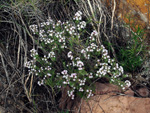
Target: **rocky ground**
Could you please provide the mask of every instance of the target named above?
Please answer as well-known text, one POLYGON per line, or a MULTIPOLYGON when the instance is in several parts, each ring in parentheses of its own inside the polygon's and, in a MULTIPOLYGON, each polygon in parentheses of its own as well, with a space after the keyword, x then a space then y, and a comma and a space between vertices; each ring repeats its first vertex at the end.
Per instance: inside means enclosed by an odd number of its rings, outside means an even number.
POLYGON ((88 100, 80 99, 78 98, 73 101, 67 97, 66 93, 65 92, 66 89, 65 88, 61 100, 60 104, 61 103, 59 107, 62 109, 68 108, 66 109, 71 109, 71 112, 76 113, 98 113, 150 113, 150 104, 149 91, 146 87, 144 88, 139 88, 138 90, 134 91, 131 89, 130 88, 125 91, 123 91, 119 90, 118 86, 113 85, 108 83, 98 83, 97 81, 96 86, 95 95, 88 100), (139 97, 135 97, 138 93, 139 97))

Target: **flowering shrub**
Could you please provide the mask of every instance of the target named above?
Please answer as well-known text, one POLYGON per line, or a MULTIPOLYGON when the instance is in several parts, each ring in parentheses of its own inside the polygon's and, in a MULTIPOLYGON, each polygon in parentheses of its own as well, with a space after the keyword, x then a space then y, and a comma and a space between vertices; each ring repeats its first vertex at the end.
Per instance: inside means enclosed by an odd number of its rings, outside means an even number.
POLYGON ((25 65, 29 70, 29 74, 33 73, 37 76, 40 76, 41 80, 37 82, 40 86, 44 84, 54 87, 60 88, 62 87, 69 86, 71 90, 68 90, 68 96, 73 100, 76 95, 85 96, 88 98, 93 95, 93 88, 92 83, 98 79, 102 77, 108 78, 110 82, 119 85, 123 89, 130 86, 130 81, 123 82, 122 80, 127 76, 123 74, 123 68, 116 63, 114 59, 110 58, 108 54, 108 50, 102 45, 98 45, 96 42, 96 38, 98 34, 95 30, 89 35, 86 30, 86 22, 82 20, 82 14, 79 10, 75 15, 72 22, 70 21, 63 22, 59 21, 55 22, 50 18, 45 22, 41 23, 38 29, 38 25, 30 25, 30 29, 31 29, 33 33, 38 35, 40 39, 39 41, 41 48, 44 52, 43 56, 39 54, 37 50, 32 49, 30 54, 33 59, 25 63, 25 65))

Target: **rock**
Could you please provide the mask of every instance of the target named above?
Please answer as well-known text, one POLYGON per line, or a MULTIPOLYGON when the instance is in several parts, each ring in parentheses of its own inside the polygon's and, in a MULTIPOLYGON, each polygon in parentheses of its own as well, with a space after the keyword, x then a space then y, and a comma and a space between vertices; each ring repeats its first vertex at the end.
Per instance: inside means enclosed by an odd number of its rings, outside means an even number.
POLYGON ((70 89, 68 85, 67 87, 64 87, 60 90, 62 90, 62 94, 59 104, 59 108, 62 109, 66 108, 68 102, 69 103, 71 104, 71 101, 67 94, 67 91, 70 89))
POLYGON ((95 85, 95 90, 94 94, 99 95, 108 94, 106 93, 115 92, 117 93, 121 92, 121 88, 120 90, 119 87, 115 85, 108 83, 102 83, 96 82, 95 85))
POLYGON ((76 112, 80 111, 80 113, 111 113, 150 113, 150 98, 140 98, 129 96, 113 96, 110 94, 107 94, 103 95, 96 95, 92 97, 87 101, 85 100, 81 100, 80 104, 76 105, 73 109, 74 109, 74 113, 78 113, 76 112))
POLYGON ((117 86, 113 84, 108 83, 104 83, 106 84, 96 82, 95 85, 96 86, 94 94, 99 95, 101 95, 111 93, 116 94, 121 93, 127 95, 134 96, 134 91, 133 91, 129 88, 128 90, 127 88, 125 92, 124 92, 117 86))
MULTIPOLYGON (((150 22, 150 17, 148 9, 149 6, 150 8, 150 1, 148 0, 137 0, 139 1, 135 0, 116 0, 116 4, 115 15, 119 18, 123 20, 124 20, 125 23, 130 23, 132 25, 133 23, 137 25, 132 28, 134 31, 134 27, 138 28, 138 24, 139 25, 143 28, 145 28, 149 29, 150 25, 149 20, 150 22)), ((110 0, 105 0, 104 2, 108 8, 113 6, 112 5, 111 3, 114 3, 110 0)), ((101 0, 102 2, 104 1, 102 0, 101 0)))
MULTIPOLYGON (((93 91, 94 95, 103 95, 107 94, 116 95, 121 93, 127 95, 134 96, 134 92, 130 89, 129 89, 125 92, 122 91, 118 86, 108 83, 102 83, 96 82, 95 85, 95 91, 94 93, 93 91)), ((71 106, 75 106, 79 104, 80 104, 80 100, 82 99, 78 98, 75 98, 75 100, 70 99, 67 94, 67 92, 70 88, 67 86, 68 87, 63 87, 62 90, 62 94, 59 104, 59 108, 62 109, 67 109, 69 110, 73 107, 71 106)))
POLYGON ((134 96, 134 91, 130 89, 127 90, 123 93, 126 95, 134 96))
POLYGON ((137 92, 140 96, 144 97, 148 97, 149 95, 149 90, 145 87, 143 88, 141 88, 137 90, 137 92))

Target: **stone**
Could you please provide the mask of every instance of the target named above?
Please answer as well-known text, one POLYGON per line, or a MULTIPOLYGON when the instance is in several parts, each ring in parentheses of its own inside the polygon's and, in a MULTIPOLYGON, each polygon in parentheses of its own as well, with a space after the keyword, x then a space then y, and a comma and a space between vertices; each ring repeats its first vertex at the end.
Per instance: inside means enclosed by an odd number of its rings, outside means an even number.
POLYGON ((136 90, 138 94, 142 97, 148 97, 149 95, 149 91, 146 87, 142 87, 144 88, 141 88, 137 90, 136 90))
MULTIPOLYGON (((129 24, 129 22, 131 26, 134 22, 136 26, 137 28, 139 24, 142 28, 146 28, 149 29, 150 25, 150 18, 149 9, 148 9, 150 6, 150 1, 148 0, 115 0, 116 2, 115 13, 116 17, 120 18, 120 19, 124 20, 124 22, 129 24)), ((112 0, 105 0, 105 3, 108 8, 114 6, 114 1, 112 0)), ((134 26, 133 29, 134 31, 134 26)))
MULTIPOLYGON (((126 95, 134 96, 134 92, 130 89, 128 89, 124 92, 117 86, 113 84, 107 83, 102 83, 96 82, 95 85, 95 92, 93 92, 95 96, 96 95, 101 95, 110 94, 114 96, 115 95, 121 94, 126 95)), ((63 87, 62 90, 62 94, 59 104, 59 108, 62 109, 68 109, 68 110, 72 109, 72 106, 76 106, 76 105, 80 104, 80 100, 82 99, 78 98, 75 98, 75 100, 70 99, 67 94, 67 92, 69 89, 68 85, 67 87, 63 87)))
POLYGON ((134 91, 129 88, 129 89, 124 92, 125 96, 126 95, 134 96, 134 91))
POLYGON ((125 90, 126 91, 123 91, 117 86, 113 84, 107 83, 102 83, 96 82, 95 85, 96 86, 94 94, 98 95, 109 94, 107 93, 121 94, 121 93, 127 95, 134 96, 134 90, 133 92, 130 88, 125 90))
POLYGON ((108 83, 102 83, 96 82, 95 85, 95 90, 94 94, 99 95, 108 94, 106 93, 115 92, 117 93, 121 92, 121 88, 120 90, 119 87, 115 85, 108 83))
POLYGON ((80 104, 76 105, 73 109, 74 113, 150 113, 150 98, 140 98, 129 96, 125 96, 117 95, 115 96, 111 94, 106 94, 104 95, 96 95, 92 97, 88 100, 81 100, 80 104))

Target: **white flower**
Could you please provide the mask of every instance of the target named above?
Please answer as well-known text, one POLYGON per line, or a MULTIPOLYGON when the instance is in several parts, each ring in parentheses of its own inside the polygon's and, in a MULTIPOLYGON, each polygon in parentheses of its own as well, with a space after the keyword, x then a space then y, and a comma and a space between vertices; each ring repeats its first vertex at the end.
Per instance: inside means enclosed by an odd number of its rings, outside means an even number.
POLYGON ((31 49, 30 52, 31 52, 30 56, 33 57, 37 55, 38 55, 37 50, 33 49, 31 49))
POLYGON ((87 22, 84 21, 80 22, 77 26, 77 28, 78 30, 83 29, 86 27, 86 23, 87 22))
POLYGON ((72 52, 70 50, 67 55, 69 59, 70 58, 72 61, 73 57, 72 52))
POLYGON ((37 84, 40 86, 41 86, 41 84, 39 80, 37 84))
POLYGON ((61 73, 64 75, 67 75, 68 71, 67 70, 63 70, 61 73))
POLYGON ((49 30, 46 32, 50 35, 48 36, 53 36, 54 32, 53 30, 49 30))
POLYGON ((73 26, 71 27, 67 29, 66 29, 69 33, 70 35, 74 34, 76 28, 73 26))
POLYGON ((111 81, 114 82, 114 79, 112 78, 111 77, 111 81))
POLYGON ((38 26, 34 24, 32 25, 29 26, 29 27, 35 35, 36 32, 38 32, 38 26))
POLYGON ((51 23, 49 22, 43 22, 39 24, 42 26, 41 27, 47 26, 51 23))
POLYGON ((76 60, 80 60, 80 57, 77 57, 76 60))
POLYGON ((80 87, 79 91, 82 92, 84 91, 82 87, 80 87))
POLYGON ((123 67, 121 66, 120 65, 119 72, 120 70, 123 75, 124 72, 123 67))
POLYGON ((59 20, 58 22, 57 20, 56 26, 58 26, 62 24, 63 23, 59 20))
POLYGON ((117 70, 119 67, 117 62, 116 65, 117 70))
POLYGON ((53 76, 49 73, 47 73, 48 76, 53 76))
POLYGON ((61 88, 61 86, 57 86, 57 88, 61 88))
POLYGON ((67 84, 67 82, 65 81, 63 81, 63 84, 67 84))
POLYGON ((77 74, 75 73, 73 73, 69 76, 72 78, 77 78, 77 74))
POLYGON ((97 36, 98 34, 98 33, 95 29, 91 34, 91 36, 97 36))
POLYGON ((47 70, 51 70, 51 68, 52 67, 48 66, 44 69, 47 70))
POLYGON ((77 67, 82 68, 80 67, 84 66, 84 63, 81 61, 77 61, 77 67))
POLYGON ((86 92, 88 93, 87 98, 90 98, 92 95, 93 97, 92 90, 87 89, 86 92))
POLYGON ((33 62, 31 61, 29 61, 25 63, 24 66, 28 68, 31 68, 33 62))
POLYGON ((82 54, 85 54, 86 52, 83 48, 81 51, 82 54))
POLYGON ((46 36, 45 31, 44 30, 40 30, 39 32, 39 36, 42 38, 46 36))
POLYGON ((59 42, 65 42, 65 37, 62 37, 60 36, 59 42))
POLYGON ((72 101, 73 100, 75 96, 73 94, 71 97, 72 101))
POLYGON ((78 70, 83 70, 83 68, 78 68, 78 70))
POLYGON ((67 91, 68 96, 71 97, 72 101, 74 99, 75 95, 73 94, 74 92, 74 90, 70 91, 67 91))
POLYGON ((103 56, 107 56, 108 54, 108 50, 104 49, 102 51, 103 56))
POLYGON ((44 80, 40 80, 42 81, 38 81, 38 85, 40 86, 44 84, 44 80))
POLYGON ((125 90, 125 87, 122 87, 122 90, 125 90))
POLYGON ((91 73, 87 76, 89 76, 89 78, 93 78, 93 73, 91 73))
POLYGON ((75 15, 73 19, 76 20, 81 20, 82 18, 81 14, 82 16, 82 12, 80 11, 78 11, 75 15))
POLYGON ((52 50, 48 55, 48 58, 53 58, 54 57, 55 59, 55 54, 52 50))
POLYGON ((127 87, 130 87, 131 86, 131 82, 128 80, 126 80, 125 83, 127 87))

